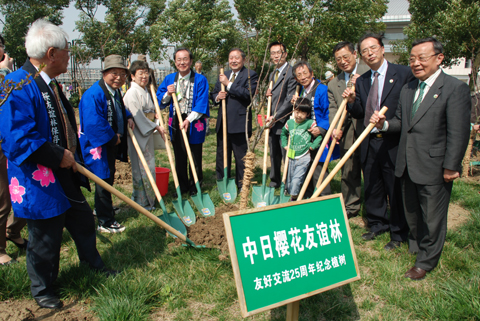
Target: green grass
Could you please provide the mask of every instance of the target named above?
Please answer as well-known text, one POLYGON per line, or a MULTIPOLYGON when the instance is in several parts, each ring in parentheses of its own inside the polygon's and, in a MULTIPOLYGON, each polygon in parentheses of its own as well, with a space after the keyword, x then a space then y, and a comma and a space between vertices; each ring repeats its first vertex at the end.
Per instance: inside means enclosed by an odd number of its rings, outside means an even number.
MULTIPOLYGON (((220 251, 213 249, 197 250, 176 245, 173 238, 165 236, 165 232, 147 218, 122 204, 123 211, 116 218, 128 228, 121 234, 97 234, 97 247, 107 267, 123 271, 114 278, 108 278, 79 264, 75 246, 68 232, 64 231, 59 277, 56 283, 57 290, 62 299, 81 301, 88 305, 92 313, 100 320, 149 320, 153 319, 194 320, 242 320, 230 261, 219 260, 220 251)), ((408 253, 406 245, 391 252, 384 252, 383 247, 389 240, 388 235, 382 235, 373 241, 366 242, 360 238, 365 229, 354 223, 350 224, 361 276, 361 280, 300 301, 300 320, 480 320, 480 208, 479 183, 470 181, 456 181, 452 193, 452 202, 466 209, 470 214, 468 220, 455 229, 448 231, 445 246, 439 266, 422 281, 416 282, 404 278, 403 274, 415 263, 415 256, 408 253)), ((7 268, 0 266, 0 300, 31 299, 25 263, 25 252, 17 250, 12 244, 8 244, 7 252, 21 263, 7 268)), ((204 177, 203 192, 208 192, 216 206, 223 206, 216 189, 215 162, 216 139, 213 133, 207 137, 204 149, 204 177)), ((250 317, 254 320, 285 320, 286 307, 282 307, 250 317)), ((169 168, 166 153, 157 153, 157 164, 169 168)), ((340 178, 338 173, 331 185, 334 193, 340 193, 340 178)), ((171 195, 166 195, 165 200, 168 210, 173 211, 171 195)), ((85 192, 87 200, 93 208, 93 193, 85 192)), ((255 179, 261 183, 261 169, 257 167, 255 179)), ((261 157, 263 153, 261 144, 257 148, 257 156, 261 157)), ((170 177, 169 192, 174 190, 173 179, 170 177)), ((128 189, 124 187, 123 192, 130 196, 128 189)))

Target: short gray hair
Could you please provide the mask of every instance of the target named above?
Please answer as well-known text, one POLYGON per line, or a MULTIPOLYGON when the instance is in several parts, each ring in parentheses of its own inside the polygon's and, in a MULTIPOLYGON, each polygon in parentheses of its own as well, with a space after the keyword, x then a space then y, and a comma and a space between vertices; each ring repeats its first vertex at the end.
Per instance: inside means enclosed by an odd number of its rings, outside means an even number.
POLYGON ((30 58, 40 59, 44 57, 50 47, 53 47, 59 49, 65 49, 68 38, 68 34, 59 27, 48 21, 43 19, 38 19, 32 24, 27 33, 26 37, 25 46, 27 54, 30 58))

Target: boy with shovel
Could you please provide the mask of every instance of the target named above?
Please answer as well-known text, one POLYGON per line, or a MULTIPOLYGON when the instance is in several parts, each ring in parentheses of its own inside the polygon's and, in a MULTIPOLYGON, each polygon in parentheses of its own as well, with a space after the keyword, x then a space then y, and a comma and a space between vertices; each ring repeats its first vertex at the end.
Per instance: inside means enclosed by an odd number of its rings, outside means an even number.
POLYGON ((291 200, 295 201, 302 185, 311 160, 310 151, 318 148, 322 140, 322 135, 317 136, 312 143, 312 135, 309 131, 317 126, 315 121, 309 117, 312 109, 311 100, 301 99, 297 107, 294 111, 294 119, 288 120, 282 130, 281 137, 282 148, 286 149, 289 160, 289 166, 287 180, 287 190, 291 196, 291 200), (290 138, 290 144, 288 144, 288 135, 290 138))

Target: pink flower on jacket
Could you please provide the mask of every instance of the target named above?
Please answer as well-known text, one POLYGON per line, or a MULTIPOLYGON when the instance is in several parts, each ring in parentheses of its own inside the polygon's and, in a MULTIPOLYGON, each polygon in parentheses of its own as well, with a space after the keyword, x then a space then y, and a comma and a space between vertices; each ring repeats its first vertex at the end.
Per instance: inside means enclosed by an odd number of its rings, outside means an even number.
POLYGON ((81 134, 81 125, 79 125, 78 130, 78 138, 80 138, 81 134))
POLYGON ((23 197, 22 197, 25 193, 25 187, 19 185, 18 179, 14 176, 11 180, 11 184, 9 185, 9 189, 11 197, 11 202, 21 204, 23 201, 23 197))
POLYGON ((100 146, 101 147, 94 148, 90 150, 90 154, 94 155, 93 156, 93 160, 101 159, 101 157, 102 147, 100 146))
POLYGON ((170 127, 172 125, 173 119, 172 117, 169 117, 168 123, 170 127))
POLYGON ((38 164, 37 165, 38 170, 34 171, 33 174, 33 179, 40 182, 41 187, 48 187, 51 183, 55 183, 55 178, 51 169, 42 165, 38 164))
POLYGON ((203 122, 199 121, 201 120, 196 120, 198 121, 195 124, 195 128, 196 128, 198 132, 200 132, 204 130, 204 126, 203 122))

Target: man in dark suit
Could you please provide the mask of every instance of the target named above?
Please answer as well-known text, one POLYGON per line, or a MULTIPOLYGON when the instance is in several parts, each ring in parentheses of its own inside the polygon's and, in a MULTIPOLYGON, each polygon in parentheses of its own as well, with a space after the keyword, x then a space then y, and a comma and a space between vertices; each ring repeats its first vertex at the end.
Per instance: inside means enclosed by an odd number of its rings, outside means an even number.
MULTIPOLYGON (((408 233, 408 226, 405 219, 401 198, 400 182, 395 176, 395 165, 400 133, 383 133, 374 128, 361 144, 361 162, 364 175, 365 205, 367 220, 370 231, 362 235, 363 240, 371 240, 383 233, 390 231, 391 240, 384 248, 389 251, 400 246, 402 242, 406 242, 408 233), (390 216, 387 212, 387 198, 390 206, 390 216)), ((394 117, 401 89, 403 85, 414 79, 411 70, 406 66, 397 65, 387 62, 384 56, 384 48, 381 36, 373 34, 366 34, 359 40, 358 48, 363 60, 371 69, 356 79, 355 93, 348 88, 344 92, 343 97, 349 97, 349 104, 348 109, 353 117, 358 119, 365 118, 364 122, 361 126, 361 131, 365 129, 373 112, 383 106, 389 107, 385 118, 390 119, 394 117)))
POLYGON ((469 137, 471 101, 469 87, 461 81, 444 73, 440 68, 444 58, 442 44, 434 38, 428 38, 413 41, 410 56, 410 68, 417 79, 404 86, 401 92, 398 107, 394 118, 388 121, 376 114, 372 116, 371 121, 378 121, 376 127, 387 133, 394 132, 401 133, 395 172, 396 176, 401 178, 403 201, 406 216, 411 233, 410 238, 410 252, 418 252, 415 264, 404 276, 414 280, 423 279, 428 271, 433 270, 438 263, 446 237, 448 208, 453 182, 459 176, 469 137))
MULTIPOLYGON (((350 81, 354 84, 359 76, 368 70, 368 66, 357 64, 357 53, 354 48, 354 44, 346 41, 341 41, 334 47, 333 52, 338 68, 342 71, 332 80, 328 84, 329 114, 331 124, 343 99, 342 94, 346 88, 346 84, 350 81)), ((361 206, 361 172, 360 151, 358 148, 346 162, 342 168, 341 189, 344 200, 348 218, 354 217, 359 214, 361 206)), ((361 126, 363 119, 357 120, 348 115, 346 117, 341 132, 333 134, 340 140, 340 150, 342 158, 361 133, 361 126)))
MULTIPOLYGON (((227 139, 227 163, 228 173, 230 173, 231 165, 231 155, 233 150, 236 166, 236 173, 235 180, 239 190, 241 190, 243 177, 245 169, 243 159, 247 152, 246 121, 248 128, 248 138, 252 133, 252 112, 247 112, 247 108, 250 104, 256 89, 258 76, 255 71, 245 68, 244 65, 246 56, 243 50, 236 48, 232 48, 229 54, 229 66, 231 70, 226 71, 225 74, 220 76, 211 95, 211 99, 216 104, 220 104, 222 99, 226 99, 227 139), (224 84, 226 91, 221 91, 221 84, 224 84)), ((220 107, 216 125, 217 139, 216 172, 219 180, 223 179, 224 174, 223 145, 223 113, 220 107)))
POLYGON ((267 96, 272 96, 271 119, 268 121, 272 123, 269 139, 271 165, 270 174, 270 186, 275 188, 280 187, 282 178, 281 173, 281 169, 282 159, 285 159, 285 150, 281 146, 281 141, 280 137, 283 126, 288 118, 287 114, 292 111, 292 105, 291 100, 295 92, 297 83, 292 73, 292 66, 286 61, 287 57, 286 47, 283 43, 277 42, 273 42, 269 46, 271 60, 275 65, 275 69, 270 75, 270 81, 274 82, 272 91, 267 90, 267 96))

